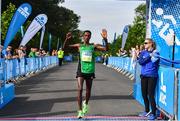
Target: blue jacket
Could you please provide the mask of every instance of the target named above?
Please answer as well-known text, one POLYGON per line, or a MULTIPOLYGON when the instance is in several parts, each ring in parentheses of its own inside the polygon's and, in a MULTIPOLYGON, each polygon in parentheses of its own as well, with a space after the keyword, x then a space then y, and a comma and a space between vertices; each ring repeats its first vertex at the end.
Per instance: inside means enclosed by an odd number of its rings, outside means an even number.
MULTIPOLYGON (((151 77, 158 77, 158 71, 159 63, 159 59, 153 59, 155 58, 150 56, 152 55, 149 55, 153 53, 153 51, 149 51, 145 50, 141 52, 139 57, 138 60, 139 64, 142 66, 141 70, 141 74, 142 76, 151 77)), ((156 52, 156 54, 160 54, 158 53, 156 52)))

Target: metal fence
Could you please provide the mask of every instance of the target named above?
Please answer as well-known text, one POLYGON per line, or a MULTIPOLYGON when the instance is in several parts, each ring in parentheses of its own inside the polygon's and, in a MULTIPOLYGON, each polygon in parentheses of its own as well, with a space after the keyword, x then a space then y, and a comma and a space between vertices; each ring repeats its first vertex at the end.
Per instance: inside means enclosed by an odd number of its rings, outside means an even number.
MULTIPOLYGON (((179 69, 170 67, 171 66, 166 66, 160 65, 159 69, 158 74, 159 75, 156 89, 156 94, 155 96, 158 109, 171 119, 173 119, 180 120, 180 96, 179 80, 180 78, 179 73, 179 69)), ((124 73, 128 73, 132 74, 134 78, 133 93, 134 98, 143 105, 144 104, 143 101, 141 93, 141 83, 140 78, 141 66, 135 61, 128 57, 122 58, 124 57, 110 57, 108 61, 108 66, 109 66, 117 70, 118 71, 124 71, 124 73)))
POLYGON ((48 67, 56 65, 58 62, 58 61, 57 57, 53 56, 48 56, 50 57, 46 56, 48 57, 29 58, 13 59, 9 60, 1 59, 0 62, 0 77, 1 81, 2 81, 6 82, 5 81, 17 78, 21 76, 23 76, 32 72, 35 72, 41 70, 45 68, 49 68, 48 67))

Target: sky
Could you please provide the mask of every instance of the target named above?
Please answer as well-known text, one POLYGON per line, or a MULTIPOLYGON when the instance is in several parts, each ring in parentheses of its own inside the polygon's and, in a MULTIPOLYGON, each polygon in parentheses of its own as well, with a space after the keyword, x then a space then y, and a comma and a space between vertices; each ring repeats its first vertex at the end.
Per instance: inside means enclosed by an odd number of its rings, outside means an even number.
POLYGON ((78 15, 82 18, 80 18, 79 29, 82 30, 89 30, 92 32, 91 43, 97 43, 102 44, 102 38, 100 33, 104 27, 108 32, 108 41, 111 42, 114 40, 114 33, 116 33, 116 36, 121 35, 123 31, 125 25, 133 24, 131 23, 133 22, 135 15, 135 8, 142 3, 146 3, 142 1, 133 1, 125 0, 127 1, 111 0, 65 0, 65 2, 61 4, 60 5, 72 10, 78 15))

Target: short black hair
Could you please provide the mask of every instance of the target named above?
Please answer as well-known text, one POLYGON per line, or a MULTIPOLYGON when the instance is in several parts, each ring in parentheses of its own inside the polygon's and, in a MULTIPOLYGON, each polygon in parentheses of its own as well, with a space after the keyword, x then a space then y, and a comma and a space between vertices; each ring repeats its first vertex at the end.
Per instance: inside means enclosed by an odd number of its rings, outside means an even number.
POLYGON ((83 36, 86 32, 90 33, 90 36, 92 34, 90 30, 86 30, 83 32, 83 36))

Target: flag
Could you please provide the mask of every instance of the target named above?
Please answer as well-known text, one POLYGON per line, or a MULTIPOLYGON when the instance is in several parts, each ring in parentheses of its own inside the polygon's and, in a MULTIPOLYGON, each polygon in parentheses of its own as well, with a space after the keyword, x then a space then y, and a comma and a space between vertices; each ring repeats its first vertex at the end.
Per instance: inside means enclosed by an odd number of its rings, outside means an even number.
POLYGON ((40 46, 39 49, 43 48, 42 47, 42 45, 44 37, 45 30, 45 26, 42 27, 40 42, 40 46))
POLYGON ((16 11, 11 21, 10 25, 8 29, 8 32, 7 32, 4 44, 4 49, 8 48, 7 47, 11 42, 20 28, 25 22, 31 13, 32 12, 32 8, 30 4, 26 3, 25 3, 21 5, 16 11))
POLYGON ((129 29, 129 25, 126 25, 124 28, 122 36, 122 43, 121 48, 123 48, 124 49, 128 35, 129 29))
POLYGON ((20 45, 21 45, 25 46, 34 36, 47 22, 48 19, 46 15, 44 14, 38 14, 40 15, 36 16, 28 28, 22 40, 20 45))

